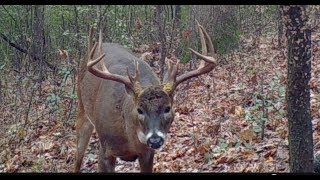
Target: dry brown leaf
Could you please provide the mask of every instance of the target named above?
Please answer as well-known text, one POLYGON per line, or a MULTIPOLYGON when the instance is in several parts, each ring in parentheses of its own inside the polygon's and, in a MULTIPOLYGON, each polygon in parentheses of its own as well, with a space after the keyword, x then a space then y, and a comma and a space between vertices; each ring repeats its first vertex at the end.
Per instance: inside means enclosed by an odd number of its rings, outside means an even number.
POLYGON ((210 145, 208 144, 201 144, 200 146, 196 147, 196 151, 202 155, 203 155, 209 151, 210 149, 210 145))
POLYGON ((276 148, 276 144, 272 143, 268 143, 270 144, 267 144, 263 146, 262 147, 267 150, 271 149, 276 148))
POLYGON ((264 164, 263 163, 259 163, 257 169, 258 172, 262 172, 263 168, 264 168, 264 164))
POLYGON ((136 20, 135 18, 134 25, 135 29, 140 30, 143 26, 143 24, 139 17, 138 16, 136 20))
POLYGON ((247 151, 243 151, 242 154, 243 154, 245 158, 251 158, 249 157, 253 156, 253 152, 251 151, 245 150, 247 151))
POLYGON ((151 52, 146 52, 141 55, 141 59, 142 59, 147 62, 149 63, 152 59, 152 55, 151 52))
POLYGON ((41 135, 43 136, 39 136, 39 139, 45 139, 49 136, 45 135, 41 135))
POLYGON ((288 137, 288 133, 287 128, 282 127, 278 127, 276 130, 279 134, 282 139, 286 139, 284 138, 288 137))
POLYGON ((67 59, 68 55, 67 51, 66 51, 62 49, 58 49, 60 58, 64 60, 67 59))
POLYGON ((183 157, 185 154, 187 150, 188 149, 178 149, 172 157, 172 160, 175 160, 177 158, 183 157))
POLYGON ((191 29, 187 29, 189 30, 182 31, 182 37, 185 39, 189 39, 190 35, 191 37, 192 31, 191 29))
POLYGON ((216 137, 214 136, 218 135, 219 131, 221 127, 221 125, 219 124, 215 124, 211 125, 208 125, 206 128, 206 133, 212 137, 216 137))
POLYGON ((244 120, 245 121, 241 121, 241 126, 245 127, 249 125, 248 121, 244 120))
POLYGON ((183 167, 179 164, 181 163, 175 162, 173 162, 172 166, 171 166, 173 171, 181 172, 180 171, 180 169, 183 167))
POLYGON ((270 155, 265 162, 269 163, 273 162, 273 159, 270 155))
POLYGON ((222 158, 221 156, 218 160, 217 158, 217 163, 219 164, 223 164, 227 162, 228 158, 224 156, 222 158))
POLYGON ((264 155, 264 158, 268 158, 274 156, 276 154, 277 150, 278 149, 273 149, 269 151, 264 155))
POLYGON ((26 129, 25 131, 24 127, 21 127, 18 131, 18 136, 20 139, 24 139, 24 138, 26 135, 26 129))
POLYGON ((243 106, 236 106, 235 109, 234 114, 238 116, 238 117, 242 117, 244 115, 244 111, 242 107, 243 106))
POLYGON ((251 77, 250 81, 251 79, 251 84, 253 85, 257 85, 258 84, 257 77, 256 73, 251 77))
POLYGON ((311 89, 316 90, 317 90, 318 86, 318 82, 317 79, 313 78, 309 81, 309 85, 311 89))
POLYGON ((240 132, 240 139, 244 141, 250 141, 255 138, 256 138, 256 135, 252 129, 247 129, 240 132))
POLYGON ((188 115, 189 114, 189 110, 187 106, 179 106, 181 107, 177 107, 175 110, 175 111, 180 113, 181 114, 188 115))

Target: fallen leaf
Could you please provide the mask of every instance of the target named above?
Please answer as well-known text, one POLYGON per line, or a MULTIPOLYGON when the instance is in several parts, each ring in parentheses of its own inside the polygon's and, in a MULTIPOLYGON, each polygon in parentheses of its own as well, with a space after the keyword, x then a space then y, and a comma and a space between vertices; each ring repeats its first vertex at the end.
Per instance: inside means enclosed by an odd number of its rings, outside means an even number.
POLYGON ((227 157, 223 156, 224 157, 219 157, 221 158, 217 159, 217 163, 220 164, 226 163, 228 159, 227 157))
POLYGON ((243 154, 245 158, 250 158, 253 154, 253 152, 251 151, 244 151, 243 154))
POLYGON ((256 137, 256 135, 252 129, 250 128, 251 129, 247 129, 240 132, 240 138, 244 141, 250 141, 256 137))
POLYGON ((274 161, 273 160, 273 159, 270 155, 265 162, 269 163, 274 161))
POLYGON ((242 117, 244 113, 244 111, 242 107, 243 106, 236 106, 235 109, 234 114, 239 117, 242 117))
POLYGON ((275 155, 277 151, 277 149, 273 149, 269 151, 264 155, 264 159, 265 158, 271 157, 275 155))
POLYGON ((211 125, 208 125, 206 128, 206 133, 212 137, 216 137, 214 136, 218 135, 219 131, 221 127, 221 125, 219 124, 215 124, 211 125))
POLYGON ((60 58, 64 60, 67 59, 68 55, 67 51, 66 51, 62 49, 58 49, 60 58))

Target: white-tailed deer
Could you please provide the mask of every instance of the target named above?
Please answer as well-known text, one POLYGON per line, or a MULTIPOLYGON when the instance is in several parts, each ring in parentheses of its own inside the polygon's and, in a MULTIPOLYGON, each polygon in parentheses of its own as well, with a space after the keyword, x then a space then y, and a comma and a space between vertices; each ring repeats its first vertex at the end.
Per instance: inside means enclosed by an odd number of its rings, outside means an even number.
POLYGON ((92 44, 93 28, 90 29, 88 43, 87 61, 82 67, 78 75, 78 86, 79 108, 76 125, 77 141, 75 160, 75 172, 79 171, 82 163, 83 157, 94 127, 98 135, 100 144, 98 160, 98 166, 99 172, 114 172, 116 159, 118 157, 126 161, 130 161, 139 160, 141 172, 152 172, 154 152, 163 145, 167 134, 174 118, 173 98, 176 87, 182 82, 189 79, 211 71, 216 66, 216 60, 212 43, 210 37, 203 27, 198 24, 202 47, 202 54, 190 49, 196 55, 202 59, 198 69, 191 71, 177 77, 178 63, 168 62, 168 70, 161 84, 159 80, 147 63, 134 56, 117 44, 109 43, 102 43, 101 32, 99 38, 99 43, 92 44), (206 42, 212 54, 208 57, 206 42))

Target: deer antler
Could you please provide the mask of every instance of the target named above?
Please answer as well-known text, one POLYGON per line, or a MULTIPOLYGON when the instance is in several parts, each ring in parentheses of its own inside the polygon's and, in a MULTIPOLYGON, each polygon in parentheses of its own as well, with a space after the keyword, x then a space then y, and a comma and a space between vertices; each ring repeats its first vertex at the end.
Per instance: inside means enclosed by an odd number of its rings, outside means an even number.
POLYGON ((178 61, 175 65, 171 62, 169 62, 168 74, 168 78, 165 83, 171 86, 170 88, 166 87, 166 91, 172 92, 178 85, 184 81, 189 79, 209 72, 214 69, 214 68, 216 64, 216 56, 214 52, 214 49, 213 44, 210 37, 204 28, 196 20, 199 30, 202 48, 202 53, 200 53, 190 48, 191 52, 201 59, 202 59, 198 68, 194 70, 181 75, 176 78, 177 72, 178 61), (208 56, 207 48, 206 44, 206 42, 212 55, 208 56))
MULTIPOLYGON (((87 66, 88 71, 95 75, 95 76, 99 77, 103 79, 116 81, 124 84, 134 92, 139 94, 140 88, 139 79, 138 62, 135 62, 135 73, 132 77, 129 72, 129 70, 127 67, 127 73, 128 77, 123 76, 121 75, 110 73, 106 66, 105 66, 104 62, 101 63, 102 67, 102 71, 94 67, 94 65, 95 65, 99 62, 105 57, 105 53, 104 53, 97 58, 93 59, 94 54, 98 44, 96 42, 95 44, 91 50, 89 56, 87 66)), ((101 34, 100 32, 99 43, 99 49, 100 55, 102 52, 101 47, 102 37, 101 39, 101 34)))

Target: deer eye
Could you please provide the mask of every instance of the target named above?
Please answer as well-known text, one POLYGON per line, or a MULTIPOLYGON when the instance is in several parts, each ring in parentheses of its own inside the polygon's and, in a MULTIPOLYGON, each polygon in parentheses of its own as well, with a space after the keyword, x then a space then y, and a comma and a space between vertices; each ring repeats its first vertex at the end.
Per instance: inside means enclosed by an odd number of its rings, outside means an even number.
POLYGON ((143 115, 143 111, 139 108, 138 107, 137 112, 141 115, 143 115))
POLYGON ((165 113, 169 113, 171 109, 170 106, 167 106, 164 111, 165 113))

